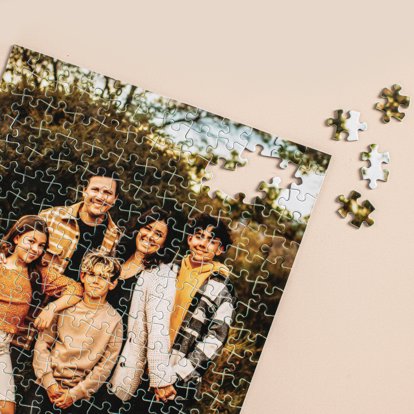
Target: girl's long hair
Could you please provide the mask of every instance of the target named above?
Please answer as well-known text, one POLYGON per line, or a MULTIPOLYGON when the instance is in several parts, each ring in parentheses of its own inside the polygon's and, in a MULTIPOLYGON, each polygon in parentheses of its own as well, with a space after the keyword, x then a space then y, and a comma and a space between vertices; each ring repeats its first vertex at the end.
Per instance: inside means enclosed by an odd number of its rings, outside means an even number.
MULTIPOLYGON (((46 243, 46 248, 49 241, 49 233, 47 224, 41 217, 34 215, 26 215, 17 220, 16 222, 0 240, 0 252, 6 257, 10 256, 15 250, 16 245, 14 241, 15 237, 31 231, 37 231, 45 234, 47 238, 46 243)), ((41 262, 43 253, 39 258, 28 264, 28 270, 29 278, 32 289, 32 297, 35 297, 34 292, 38 292, 41 296, 43 290, 40 270, 43 266, 41 262)))
POLYGON ((136 250, 136 237, 141 228, 156 221, 163 221, 167 224, 168 228, 166 239, 162 247, 156 252, 144 258, 144 266, 147 268, 157 266, 161 263, 170 263, 175 255, 177 248, 174 248, 173 241, 177 238, 178 233, 174 228, 175 222, 171 214, 164 210, 159 208, 154 211, 151 209, 146 211, 139 216, 136 226, 132 231, 126 232, 119 246, 119 252, 122 259, 126 260, 134 254, 136 250))

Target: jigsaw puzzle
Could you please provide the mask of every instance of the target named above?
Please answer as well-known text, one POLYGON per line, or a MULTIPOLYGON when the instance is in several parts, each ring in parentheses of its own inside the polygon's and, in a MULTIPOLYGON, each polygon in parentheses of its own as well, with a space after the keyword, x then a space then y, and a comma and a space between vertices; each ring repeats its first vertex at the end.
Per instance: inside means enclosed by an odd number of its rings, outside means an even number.
POLYGON ((405 113, 399 111, 400 107, 404 108, 408 108, 410 101, 410 97, 406 96, 400 94, 401 86, 394 83, 391 88, 384 88, 381 92, 380 97, 384 98, 387 101, 384 103, 377 103, 374 108, 383 112, 382 118, 381 118, 384 123, 387 123, 393 118, 401 122, 405 116, 405 113))
POLYGON ((360 112, 351 110, 346 117, 343 110, 335 110, 335 118, 330 118, 325 121, 328 126, 333 126, 335 129, 332 139, 336 140, 340 140, 341 136, 345 135, 347 141, 359 141, 359 132, 367 130, 368 126, 367 123, 360 121, 360 112))
POLYGON ((359 229, 363 222, 368 226, 374 225, 374 220, 369 216, 375 209, 373 205, 367 200, 360 205, 357 200, 361 197, 361 194, 355 191, 352 191, 347 199, 343 194, 338 197, 338 201, 342 203, 342 207, 338 209, 338 213, 341 217, 346 218, 348 214, 352 215, 353 219, 351 220, 350 224, 359 229))
POLYGON ((388 170, 382 168, 381 165, 384 163, 388 164, 390 161, 390 156, 388 152, 380 153, 378 150, 378 145, 373 144, 369 147, 371 151, 361 153, 361 159, 364 161, 369 161, 370 165, 369 167, 362 167, 361 172, 362 178, 370 181, 369 184, 369 188, 373 189, 377 188, 377 182, 378 180, 386 182, 388 180, 389 172, 388 170))
POLYGON ((4 71, 0 91, 0 269, 0 405, 3 413, 218 413, 234 414, 240 412, 329 163, 331 156, 193 107, 18 46, 13 47, 4 71), (243 151, 261 146, 263 156, 279 158, 281 166, 295 165, 302 184, 280 189, 275 167, 275 177, 262 177, 269 183, 261 187, 263 196, 245 204, 243 193, 234 198, 219 192, 211 198, 203 181, 208 165, 223 159, 228 169, 244 168, 243 151))

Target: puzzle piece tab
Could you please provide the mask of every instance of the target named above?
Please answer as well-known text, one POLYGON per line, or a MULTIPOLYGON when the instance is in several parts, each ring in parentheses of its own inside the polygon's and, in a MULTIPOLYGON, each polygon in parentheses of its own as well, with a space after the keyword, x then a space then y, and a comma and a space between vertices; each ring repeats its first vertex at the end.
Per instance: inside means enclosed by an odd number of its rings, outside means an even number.
POLYGON ((382 118, 381 118, 384 123, 387 123, 393 118, 401 122, 405 116, 405 113, 399 111, 400 107, 404 108, 408 108, 410 101, 410 97, 406 96, 400 94, 401 86, 397 84, 393 84, 391 88, 384 88, 379 96, 387 100, 385 103, 377 103, 374 108, 383 112, 382 118))
POLYGON ((349 223, 358 228, 360 228, 361 224, 365 222, 366 226, 370 226, 374 224, 374 220, 368 216, 375 210, 373 205, 368 201, 364 201, 361 205, 357 201, 361 196, 361 194, 355 191, 352 191, 347 199, 343 194, 338 197, 338 201, 344 205, 337 211, 341 217, 345 218, 349 214, 353 216, 353 220, 349 223))
POLYGON ((370 151, 361 153, 361 160, 370 162, 370 168, 362 167, 360 171, 363 179, 369 180, 369 188, 373 189, 377 188, 377 180, 386 182, 388 179, 389 171, 385 169, 382 169, 381 164, 384 163, 388 164, 390 161, 390 156, 388 152, 382 153, 378 152, 378 145, 372 144, 370 147, 370 151))
POLYGON ((348 132, 348 135, 347 140, 350 141, 357 141, 359 140, 359 136, 358 132, 361 131, 366 131, 368 127, 367 123, 365 122, 360 122, 360 112, 359 112, 352 110, 349 113, 349 118, 345 121, 345 126, 348 132))
POLYGON ((358 132, 367 130, 367 123, 363 122, 360 122, 360 112, 352 110, 346 115, 344 115, 344 111, 341 109, 335 111, 336 117, 327 119, 326 124, 329 126, 334 126, 335 130, 332 139, 339 140, 342 135, 346 136, 346 141, 357 141, 359 138, 358 132))

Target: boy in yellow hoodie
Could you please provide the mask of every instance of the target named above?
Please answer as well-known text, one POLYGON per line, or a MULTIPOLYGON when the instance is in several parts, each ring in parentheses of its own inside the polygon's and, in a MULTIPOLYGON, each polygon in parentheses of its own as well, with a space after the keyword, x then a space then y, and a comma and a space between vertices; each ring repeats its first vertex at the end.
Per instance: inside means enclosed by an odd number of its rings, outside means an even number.
POLYGON ((171 363, 177 375, 178 380, 175 385, 177 393, 174 404, 179 407, 183 400, 193 399, 205 372, 221 351, 227 339, 230 327, 234 318, 236 298, 234 288, 229 279, 229 271, 227 267, 217 260, 227 249, 232 243, 229 229, 223 221, 203 213, 194 219, 189 225, 192 230, 187 239, 190 252, 183 258, 177 280, 177 288, 174 309, 171 316, 170 334, 172 346, 171 363))

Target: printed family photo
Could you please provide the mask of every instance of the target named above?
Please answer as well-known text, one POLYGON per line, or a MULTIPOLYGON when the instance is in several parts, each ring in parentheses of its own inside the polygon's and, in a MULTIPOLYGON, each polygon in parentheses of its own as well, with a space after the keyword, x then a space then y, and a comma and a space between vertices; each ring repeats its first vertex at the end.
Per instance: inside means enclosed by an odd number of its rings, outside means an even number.
POLYGON ((4 68, 0 91, 0 413, 218 413, 235 414, 240 412, 328 166, 329 155, 125 83, 15 45, 4 68), (257 182, 262 195, 248 204, 241 193, 234 198, 220 191, 211 196, 205 180, 208 167, 224 159, 226 169, 244 168, 242 150, 253 150, 258 145, 263 148, 262 155, 275 158, 275 177, 278 163, 295 165, 303 186, 279 189, 277 180, 257 182), (299 204, 296 196, 305 194, 304 200, 299 204))

